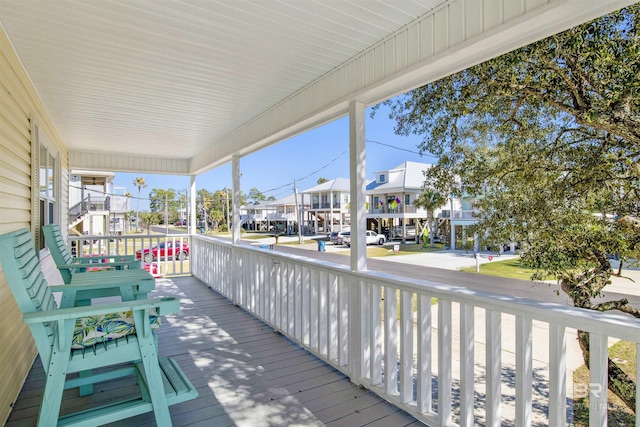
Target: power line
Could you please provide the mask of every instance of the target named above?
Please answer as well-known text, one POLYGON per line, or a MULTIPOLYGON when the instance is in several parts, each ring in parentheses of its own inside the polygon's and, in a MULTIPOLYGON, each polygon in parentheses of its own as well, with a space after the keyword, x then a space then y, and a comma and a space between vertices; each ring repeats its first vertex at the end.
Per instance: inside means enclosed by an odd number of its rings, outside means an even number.
MULTIPOLYGON (((272 192, 286 188, 293 188, 294 181, 302 181, 318 173, 337 161, 348 152, 348 148, 333 159, 316 170, 300 178, 293 180, 282 185, 262 192, 263 194, 272 192)), ((423 156, 421 152, 414 151, 404 148, 395 146, 390 144, 368 139, 365 139, 367 143, 377 144, 394 149, 411 153, 423 156)), ((124 195, 112 193, 108 193, 98 190, 91 189, 90 191, 106 195, 113 196, 127 197, 131 199, 140 200, 151 200, 150 198, 138 197, 131 195, 124 195)), ((276 196, 287 193, 289 191, 283 191, 276 194, 276 196)), ((73 188, 81 189, 83 188, 71 185, 69 186, 73 188)))
MULTIPOLYGON (((347 153, 348 149, 346 149, 332 160, 326 164, 315 171, 310 173, 304 177, 296 179, 296 181, 301 181, 308 178, 326 168, 341 158, 345 154, 347 153)), ((293 187, 293 180, 281 186, 271 189, 265 191, 262 193, 267 193, 281 189, 289 186, 293 187)), ((278 193, 281 194, 283 193, 278 193)))
POLYGON ((380 145, 395 149, 402 151, 404 151, 422 156, 424 155, 420 152, 413 151, 408 149, 395 146, 385 143, 377 141, 367 139, 366 142, 380 145))
MULTIPOLYGON (((365 141, 369 143, 376 144, 384 146, 398 150, 407 152, 418 155, 423 156, 422 152, 414 151, 400 147, 374 140, 366 139, 365 141)), ((301 181, 308 178, 326 168, 346 154, 349 148, 347 148, 335 158, 326 164, 315 171, 301 178, 297 179, 297 181, 301 181)), ((267 193, 278 190, 293 185, 293 181, 278 187, 264 191, 263 193, 267 193)))

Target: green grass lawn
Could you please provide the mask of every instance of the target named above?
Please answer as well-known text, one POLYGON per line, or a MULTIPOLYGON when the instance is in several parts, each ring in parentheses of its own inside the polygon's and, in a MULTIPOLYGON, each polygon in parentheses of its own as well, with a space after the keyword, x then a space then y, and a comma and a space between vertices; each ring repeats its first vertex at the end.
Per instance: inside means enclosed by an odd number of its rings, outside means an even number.
MULTIPOLYGON (((493 261, 481 265, 480 268, 479 274, 502 277, 525 280, 530 280, 532 275, 536 271, 521 264, 520 258, 516 258, 500 261, 498 257, 494 257, 493 261)), ((462 268, 461 271, 476 273, 476 267, 462 268)))
MULTIPOLYGON (((383 246, 373 245, 367 246, 367 257, 375 258, 384 257, 388 257, 406 255, 420 253, 436 252, 444 250, 444 244, 438 244, 433 248, 428 247, 423 249, 422 245, 414 244, 399 244, 399 250, 396 254, 393 245, 388 243, 383 246)), ((335 252, 335 253, 347 255, 350 253, 350 249, 345 247, 344 250, 335 252)))

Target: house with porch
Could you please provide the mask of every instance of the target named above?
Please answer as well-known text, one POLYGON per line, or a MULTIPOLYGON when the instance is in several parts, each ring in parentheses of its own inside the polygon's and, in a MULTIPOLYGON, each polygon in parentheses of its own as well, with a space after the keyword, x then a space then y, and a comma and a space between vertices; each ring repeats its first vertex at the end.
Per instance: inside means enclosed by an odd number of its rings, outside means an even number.
MULTIPOLYGON (((421 235, 427 225, 427 209, 413 205, 421 192, 424 181, 424 172, 432 165, 424 163, 407 161, 391 169, 376 172, 374 180, 367 185, 367 227, 380 233, 384 233, 391 239, 401 238, 404 242, 408 238, 412 240, 421 235)), ((436 235, 443 235, 446 231, 446 217, 443 219, 442 211, 458 204, 460 202, 448 200, 443 206, 436 208, 432 214, 438 221, 436 227, 436 235)))
MULTIPOLYGON (((415 240, 417 236, 426 235, 429 228, 427 224, 428 216, 427 210, 414 204, 422 191, 424 180, 424 172, 432 165, 425 163, 407 161, 391 169, 376 172, 374 180, 367 185, 367 228, 387 235, 389 239, 415 240)), ((433 227, 435 236, 447 241, 449 248, 453 251, 466 237, 465 228, 477 222, 472 201, 449 197, 441 206, 435 208, 432 213, 434 222, 433 227)))
POLYGON ((252 204, 243 205, 240 209, 240 226, 247 231, 267 231, 268 227, 267 220, 270 215, 274 211, 275 207, 271 205, 270 201, 260 201, 252 204))
POLYGON ((350 226, 350 180, 343 178, 335 178, 300 192, 304 200, 308 202, 309 207, 307 210, 307 220, 315 235, 322 233, 327 234, 334 230, 340 230, 350 226))
MULTIPOLYGON (((469 289, 442 281, 402 278, 368 270, 364 237, 367 218, 365 108, 465 68, 633 3, 629 0, 501 0, 480 2, 456 0, 301 3, 297 0, 234 3, 196 2, 78 2, 3 0, 0 11, 0 234, 29 229, 42 270, 51 285, 63 283, 40 234, 42 224, 57 223, 69 241, 69 187, 73 170, 149 173, 190 176, 190 207, 188 264, 184 259, 156 286, 159 294, 179 295, 188 308, 165 323, 158 335, 159 351, 180 356, 175 358, 200 391, 198 399, 171 407, 173 422, 236 425, 336 424, 351 425, 532 425, 565 426, 571 421, 572 384, 566 368, 568 342, 577 328, 590 336, 590 382, 607 391, 607 340, 624 339, 640 345, 640 321, 618 314, 589 311, 569 306, 469 289), (351 224, 349 265, 242 245, 239 227, 234 227, 230 242, 196 233, 195 202, 199 175, 231 162, 233 223, 239 225, 242 157, 341 117, 349 117, 349 182, 328 192, 310 188, 309 210, 318 229, 351 224)), ((34 342, 11 293, 5 273, 0 269, 0 378, 0 420, 10 426, 35 424, 41 397, 43 372, 34 342)), ((65 393, 65 405, 92 409, 98 400, 128 386, 119 381, 88 398, 79 398, 75 389, 65 393)), ((607 392, 590 394, 590 426, 607 425, 607 392)), ((108 250, 127 251, 126 236, 93 236, 108 250)), ((130 420, 134 425, 154 424, 152 414, 130 420)))
POLYGON ((126 188, 112 185, 116 174, 109 172, 73 170, 69 180, 69 233, 80 235, 86 234, 91 235, 122 234, 129 230, 128 215, 131 211, 130 204, 130 199, 126 194, 126 188))
POLYGON ((303 196, 292 194, 281 199, 270 201, 263 201, 250 205, 246 205, 240 208, 241 227, 246 230, 251 231, 265 231, 276 232, 282 234, 295 234, 298 230, 300 219, 304 214, 305 210, 309 210, 309 205, 303 205, 303 196))

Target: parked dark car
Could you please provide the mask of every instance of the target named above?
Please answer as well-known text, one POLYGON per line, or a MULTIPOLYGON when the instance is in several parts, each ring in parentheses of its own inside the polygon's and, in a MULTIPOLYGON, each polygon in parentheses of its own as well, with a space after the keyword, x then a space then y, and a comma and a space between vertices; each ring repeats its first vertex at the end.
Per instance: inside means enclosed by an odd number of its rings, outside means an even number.
POLYGON ((136 259, 146 262, 151 262, 157 259, 163 259, 166 257, 181 260, 183 260, 187 258, 189 254, 189 245, 185 242, 176 242, 174 247, 174 242, 163 242, 158 245, 142 250, 136 251, 136 259))

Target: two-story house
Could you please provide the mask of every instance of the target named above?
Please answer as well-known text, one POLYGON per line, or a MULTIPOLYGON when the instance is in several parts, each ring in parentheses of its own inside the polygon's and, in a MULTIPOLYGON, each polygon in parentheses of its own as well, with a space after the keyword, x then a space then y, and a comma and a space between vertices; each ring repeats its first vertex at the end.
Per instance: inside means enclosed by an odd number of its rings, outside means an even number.
POLYGON ((344 178, 335 178, 308 189, 301 192, 305 201, 309 206, 307 213, 307 220, 316 234, 323 233, 328 233, 335 229, 340 230, 350 225, 350 215, 349 211, 350 197, 350 183, 348 179, 344 178))
POLYGON ((254 203, 245 205, 240 208, 240 219, 241 221, 240 226, 247 231, 267 231, 267 220, 271 212, 275 210, 275 207, 271 205, 271 201, 260 201, 254 203))
MULTIPOLYGON (((254 204, 246 205, 241 208, 241 225, 245 230, 256 231, 273 231, 286 234, 292 234, 297 233, 300 220, 304 216, 304 212, 308 210, 309 206, 304 204, 302 195, 298 195, 296 201, 296 196, 292 194, 283 198, 273 201, 262 201, 254 204)), ((308 221, 304 221, 307 226, 304 230, 308 229, 308 221)))
MULTIPOLYGON (((407 161, 393 168, 376 172, 374 180, 367 185, 367 228, 375 230, 379 233, 386 233, 390 239, 399 238, 406 239, 407 237, 413 239, 422 232, 426 224, 428 213, 426 209, 415 206, 414 202, 421 192, 424 181, 423 172, 432 166, 430 164, 407 161)), ((451 203, 448 203, 435 209, 433 214, 437 217, 451 203)), ((445 231, 441 230, 437 234, 445 231)))
POLYGON ((472 202, 448 197, 444 204, 428 212, 425 208, 416 206, 415 202, 421 193, 424 180, 424 172, 430 168, 431 164, 407 161, 391 169, 375 172, 375 179, 367 185, 367 228, 387 234, 390 239, 414 239, 428 229, 433 228, 435 236, 446 238, 452 249, 456 248, 456 242, 464 241, 466 237, 465 230, 467 226, 476 222, 473 212, 472 202), (428 227, 427 222, 431 215, 433 222, 432 227, 428 227))
POLYGON ((127 220, 127 216, 130 211, 130 198, 126 193, 125 187, 117 187, 112 184, 116 174, 109 172, 88 171, 80 170, 73 170, 69 179, 69 232, 80 235, 84 234, 93 235, 122 234, 130 229, 127 220))

